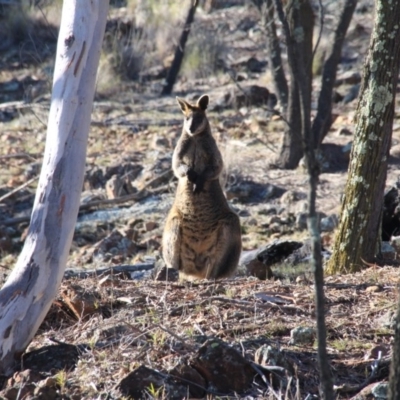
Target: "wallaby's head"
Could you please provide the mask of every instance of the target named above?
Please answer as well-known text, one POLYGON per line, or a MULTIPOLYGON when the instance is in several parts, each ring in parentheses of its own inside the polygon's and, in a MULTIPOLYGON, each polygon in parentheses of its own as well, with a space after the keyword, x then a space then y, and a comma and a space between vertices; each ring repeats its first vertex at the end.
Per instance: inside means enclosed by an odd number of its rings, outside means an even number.
POLYGON ((185 100, 178 97, 176 98, 181 109, 184 115, 184 130, 191 136, 201 133, 207 127, 208 121, 205 112, 207 108, 209 101, 209 95, 204 95, 200 97, 195 105, 191 104, 185 100))

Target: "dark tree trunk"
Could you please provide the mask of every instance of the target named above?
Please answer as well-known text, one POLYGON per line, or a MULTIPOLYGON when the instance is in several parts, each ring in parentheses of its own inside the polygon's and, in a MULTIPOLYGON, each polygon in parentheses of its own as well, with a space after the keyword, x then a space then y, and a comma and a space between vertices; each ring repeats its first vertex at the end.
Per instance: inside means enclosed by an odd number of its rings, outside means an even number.
POLYGON ((175 83, 180 70, 184 55, 185 48, 187 40, 188 39, 192 23, 193 23, 196 10, 198 4, 198 0, 194 0, 194 1, 190 8, 187 16, 186 21, 181 34, 178 46, 177 46, 172 64, 170 68, 166 79, 166 83, 162 90, 161 95, 167 95, 171 94, 173 87, 175 83))
POLYGON ((268 46, 268 55, 271 72, 272 72, 275 89, 280 104, 282 109, 286 110, 288 106, 288 85, 283 67, 281 55, 280 42, 278 38, 274 21, 274 8, 272 0, 261 0, 256 3, 260 10, 262 17, 262 23, 265 29, 268 38, 267 42, 268 46))
POLYGON ((360 270, 363 265, 363 261, 372 262, 377 251, 381 221, 384 192, 392 133, 396 89, 397 85, 400 60, 400 31, 398 27, 400 19, 400 3, 381 0, 376 0, 376 9, 374 25, 367 59, 364 68, 364 76, 359 101, 356 112, 356 122, 355 133, 350 162, 350 167, 345 190, 340 222, 332 256, 327 267, 327 273, 339 273, 354 272, 360 270))
POLYGON ((316 139, 314 143, 315 148, 319 147, 329 130, 332 124, 332 99, 334 86, 336 78, 337 68, 340 61, 343 43, 357 3, 357 0, 347 0, 340 16, 338 25, 336 29, 332 46, 323 67, 321 90, 319 95, 317 113, 312 125, 313 135, 316 139))
POLYGON ((297 0, 288 0, 286 8, 288 10, 287 17, 288 24, 290 31, 290 42, 286 44, 292 48, 293 54, 289 55, 290 83, 290 92, 286 118, 289 126, 285 129, 281 150, 277 164, 283 168, 296 168, 303 155, 302 137, 304 137, 304 131, 302 134, 300 98, 298 74, 297 73, 300 62, 304 71, 302 86, 306 93, 303 93, 302 100, 306 102, 304 106, 310 120, 312 77, 312 42, 314 22, 314 16, 312 8, 308 0, 301 0, 297 6, 297 0))

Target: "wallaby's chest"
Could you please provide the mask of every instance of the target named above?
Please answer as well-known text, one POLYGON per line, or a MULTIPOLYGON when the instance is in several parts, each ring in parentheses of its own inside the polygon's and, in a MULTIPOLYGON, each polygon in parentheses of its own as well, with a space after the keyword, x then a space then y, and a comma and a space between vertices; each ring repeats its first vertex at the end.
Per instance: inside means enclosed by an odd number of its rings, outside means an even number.
POLYGON ((183 225, 195 230, 213 230, 220 219, 225 217, 226 212, 230 211, 228 205, 224 196, 218 180, 209 181, 205 183, 204 190, 198 194, 193 193, 192 185, 187 181, 182 180, 178 184, 178 188, 177 195, 175 199, 175 206, 181 216, 183 225))
POLYGON ((205 139, 204 140, 194 138, 185 143, 184 150, 182 156, 182 160, 185 164, 190 166, 196 171, 202 171, 206 167, 215 163, 219 154, 217 146, 210 141, 205 139))

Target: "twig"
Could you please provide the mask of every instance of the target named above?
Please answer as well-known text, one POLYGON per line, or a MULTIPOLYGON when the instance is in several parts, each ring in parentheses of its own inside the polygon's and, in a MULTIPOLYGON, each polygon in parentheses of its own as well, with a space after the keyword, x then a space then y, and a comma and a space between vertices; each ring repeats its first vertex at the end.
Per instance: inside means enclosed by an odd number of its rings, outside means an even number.
POLYGON ((0 197, 0 203, 10 197, 24 188, 28 186, 39 178, 38 176, 35 176, 18 187, 9 192, 4 195, 0 197))
POLYGON ((293 306, 281 306, 276 304, 270 303, 266 303, 252 302, 243 300, 231 299, 219 296, 215 296, 203 300, 199 302, 194 302, 185 304, 177 307, 173 309, 169 312, 169 315, 174 315, 180 312, 186 308, 191 308, 209 303, 210 302, 217 301, 230 304, 233 304, 239 308, 244 309, 250 312, 254 312, 255 309, 268 309, 266 310, 274 309, 278 309, 284 312, 296 312, 304 314, 305 311, 293 306))
POLYGON ((322 36, 324 25, 324 9, 322 4, 322 0, 318 0, 320 11, 320 28, 319 33, 316 44, 314 48, 311 60, 312 63, 314 61, 315 55, 320 43, 322 36))
POLYGON ((36 157, 39 157, 39 155, 34 155, 27 153, 16 153, 14 154, 0 155, 0 160, 4 159, 21 158, 30 158, 34 160, 36 160, 35 156, 36 157))
MULTIPOLYGON (((116 205, 125 203, 134 200, 138 201, 144 199, 144 198, 157 193, 160 189, 164 190, 164 187, 152 191, 148 191, 147 188, 158 183, 163 180, 170 175, 172 176, 172 171, 169 170, 151 180, 143 187, 139 192, 130 194, 113 199, 96 200, 86 203, 80 205, 79 211, 87 210, 93 207, 108 205, 116 205)), ((30 222, 30 216, 25 216, 23 217, 19 217, 7 219, 2 221, 0 219, 0 225, 6 226, 10 226, 25 222, 30 222)))
POLYGON ((156 326, 167 333, 172 336, 180 342, 181 342, 184 347, 191 351, 195 351, 196 349, 196 347, 187 343, 186 340, 183 339, 179 336, 167 328, 162 325, 158 324, 154 325, 156 326))
POLYGON ((142 264, 126 265, 120 265, 104 268, 99 269, 83 270, 78 271, 73 269, 66 269, 64 276, 67 278, 76 277, 81 279, 89 277, 93 275, 100 276, 104 274, 110 273, 114 273, 114 274, 118 273, 129 272, 128 273, 145 270, 150 270, 154 267, 154 263, 140 263, 142 264))
POLYGON ((158 184, 166 179, 173 176, 172 170, 167 170, 167 171, 147 182, 143 188, 138 192, 130 194, 113 199, 96 200, 80 205, 80 211, 85 210, 92 207, 96 207, 102 205, 113 205, 122 204, 134 200, 141 200, 146 197, 154 193, 147 190, 148 188, 158 184))
POLYGON ((348 385, 334 386, 334 391, 342 393, 348 393, 350 392, 357 393, 359 392, 371 383, 376 376, 378 372, 379 366, 389 366, 391 362, 392 357, 390 355, 383 358, 379 357, 371 363, 371 374, 367 377, 365 381, 358 385, 348 385))

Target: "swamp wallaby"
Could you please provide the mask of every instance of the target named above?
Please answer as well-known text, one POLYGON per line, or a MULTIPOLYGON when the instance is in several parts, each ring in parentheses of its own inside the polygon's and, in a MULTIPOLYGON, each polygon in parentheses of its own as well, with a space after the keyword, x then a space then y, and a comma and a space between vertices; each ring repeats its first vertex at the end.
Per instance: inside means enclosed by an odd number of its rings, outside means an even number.
POLYGON ((162 239, 162 251, 164 259, 168 267, 179 270, 180 276, 187 279, 200 278, 216 279, 232 275, 237 267, 241 251, 241 230, 238 216, 230 209, 221 187, 219 179, 223 166, 222 156, 211 133, 210 125, 205 112, 210 98, 206 95, 202 95, 194 106, 183 99, 176 98, 184 115, 184 123, 182 133, 174 152, 172 163, 174 173, 178 179, 178 185, 174 203, 168 215, 162 239))

